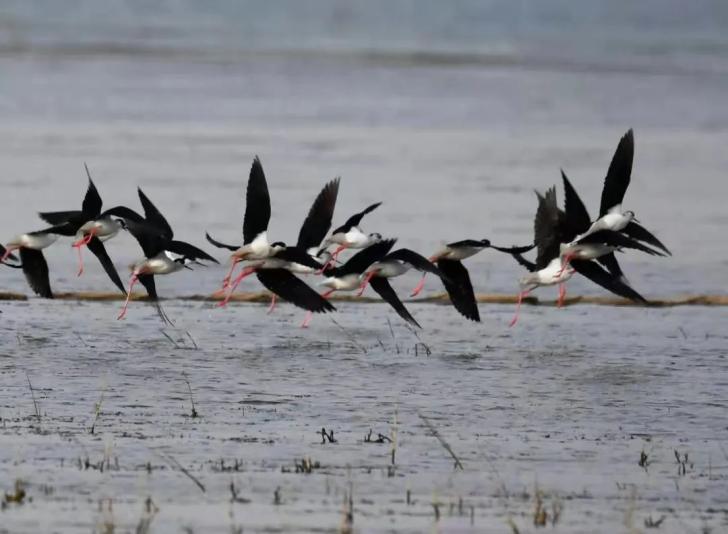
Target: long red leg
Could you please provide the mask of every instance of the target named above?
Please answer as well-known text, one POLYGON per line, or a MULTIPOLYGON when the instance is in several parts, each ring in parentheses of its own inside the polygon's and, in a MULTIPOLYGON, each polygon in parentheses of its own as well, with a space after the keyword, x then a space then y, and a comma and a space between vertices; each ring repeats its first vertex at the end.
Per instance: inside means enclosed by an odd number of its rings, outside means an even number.
POLYGON ((82 274, 84 269, 83 262, 82 247, 80 246, 81 245, 77 246, 73 245, 77 248, 79 263, 79 269, 76 276, 80 277, 82 274))
POLYGON ((237 288, 243 279, 250 275, 254 273, 258 269, 255 267, 247 267, 241 271, 237 277, 231 285, 231 289, 230 293, 234 292, 237 288))
POLYGON ((9 256, 13 250, 17 250, 18 247, 8 247, 0 260, 0 263, 5 261, 9 256))
POLYGON ((277 297, 274 293, 272 296, 270 305, 268 309, 267 314, 269 314, 273 312, 275 308, 276 304, 277 297))
POLYGON ((77 248, 78 252, 79 262, 79 268, 77 276, 81 276, 84 270, 83 261, 82 251, 82 247, 87 245, 95 235, 96 233, 95 229, 92 229, 90 232, 79 239, 72 244, 72 248, 77 248))
POLYGON ((555 278, 561 276, 569 265, 570 261, 574 258, 574 255, 575 254, 571 253, 566 255, 562 263, 562 267, 561 268, 554 277, 555 278))
POLYGON ((359 293, 358 291, 357 296, 361 296, 364 292, 372 277, 376 275, 376 271, 369 271, 371 272, 367 273, 362 283, 361 282, 359 293))
POLYGON ((232 275, 236 266, 241 260, 237 258, 233 258, 231 263, 231 267, 226 275, 223 279, 222 288, 220 289, 224 290, 229 286, 232 275))
MULTIPOLYGON (((416 297, 423 290, 427 274, 428 273, 424 272, 420 281, 410 295, 410 297, 416 297)), ((428 258, 428 259, 432 264, 439 258, 435 255, 428 258)))
POLYGON ((88 244, 95 235, 96 233, 95 229, 93 229, 88 233, 84 235, 79 239, 75 241, 72 245, 73 248, 83 246, 88 244))
POLYGON ((255 267, 248 267, 243 269, 238 276, 231 285, 230 291, 222 302, 218 304, 218 307, 223 307, 227 304, 240 283, 246 277, 254 273, 258 269, 255 267))
POLYGON ((225 293, 226 289, 230 286, 230 281, 236 266, 241 260, 237 258, 232 258, 231 266, 227 274, 223 279, 221 288, 214 292, 212 295, 215 298, 222 297, 225 293))
POLYGON ((560 282, 559 287, 559 296, 558 300, 557 305, 560 309, 563 306, 564 300, 566 293, 565 284, 560 282))
POLYGON ((138 279, 136 274, 132 274, 130 281, 129 288, 126 299, 124 305, 120 314, 117 318, 117 320, 123 319, 125 317, 130 299, 132 292, 133 287, 138 279))
POLYGON ((410 297, 416 297, 423 290, 427 273, 424 273, 420 281, 414 289, 410 295, 410 297))
POLYGON ((334 264, 339 254, 344 250, 348 248, 348 245, 341 245, 334 251, 329 260, 314 274, 322 274, 329 266, 334 264))
POLYGON ((509 327, 513 327, 517 323, 523 298, 531 292, 528 290, 525 291, 519 292, 516 310, 515 314, 511 322, 510 321, 509 327))
MULTIPOLYGON (((301 324, 301 328, 307 328, 312 319, 313 315, 312 311, 307 311, 303 323, 301 324)), ((330 289, 321 294, 321 298, 327 299, 332 293, 336 291, 336 289, 330 289)))

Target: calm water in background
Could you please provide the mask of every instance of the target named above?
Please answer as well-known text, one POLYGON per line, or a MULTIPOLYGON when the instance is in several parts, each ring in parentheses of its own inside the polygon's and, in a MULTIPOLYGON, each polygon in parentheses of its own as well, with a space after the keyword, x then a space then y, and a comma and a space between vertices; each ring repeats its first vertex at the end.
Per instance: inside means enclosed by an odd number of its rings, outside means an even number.
MULTIPOLYGON (((292 241, 310 202, 326 179, 343 176, 337 221, 375 199, 386 204, 366 221, 366 229, 400 237, 402 243, 427 253, 444 241, 485 236, 500 244, 530 241, 535 199, 530 191, 559 182, 559 167, 565 168, 593 212, 597 209, 601 182, 618 139, 628 127, 635 127, 637 146, 634 179, 626 204, 676 252, 670 261, 631 255, 623 263, 634 284, 648 296, 724 291, 727 254, 724 241, 728 126, 728 7, 722 2, 555 2, 337 2, 220 2, 202 5, 195 2, 84 2, 60 4, 55 2, 5 2, 0 9, 0 155, 3 202, 0 221, 4 236, 41 227, 34 211, 76 208, 85 189, 82 161, 88 161, 106 204, 137 204, 134 186, 141 185, 169 218, 181 238, 202 244, 204 228, 234 242, 239 236, 244 182, 254 153, 261 155, 271 184, 274 211, 271 229, 275 238, 292 241)), ((109 288, 95 264, 80 281, 73 277, 73 252, 63 243, 48 252, 58 290, 109 288)), ((470 261, 481 291, 513 291, 517 275, 509 259, 485 253, 470 261)), ((219 269, 160 282, 166 294, 184 294, 213 287, 219 269)), ((139 254, 135 243, 127 236, 108 243, 112 256, 122 269, 139 254)), ((0 283, 7 289, 22 288, 16 272, 1 270, 0 283)), ((575 279, 575 291, 595 291, 575 279)))
MULTIPOLYGON (((366 229, 400 237, 400 243, 428 254, 444 241, 487 237, 499 244, 530 242, 536 202, 532 190, 558 183, 563 166, 594 215, 605 171, 619 138, 630 126, 636 129, 636 161, 626 205, 675 252, 669 260, 629 254, 622 263, 633 284, 647 297, 726 292, 725 201, 728 196, 728 5, 720 1, 449 2, 92 2, 5 2, 0 5, 0 222, 3 238, 42 226, 35 211, 77 208, 85 191, 84 160, 88 163, 106 205, 138 205, 135 188, 141 185, 168 218, 180 239, 204 245, 204 229, 227 241, 240 240, 245 180, 254 154, 262 158, 273 198, 272 238, 293 241, 312 199, 326 180, 342 175, 336 221, 379 199, 386 203, 364 221, 366 229)), ((251 529, 337 528, 344 491, 355 484, 355 524, 375 530, 433 528, 433 501, 454 502, 463 496, 477 519, 451 514, 440 523, 443 531, 503 528, 510 516, 522 530, 531 524, 534 483, 565 502, 563 531, 613 531, 667 514, 661 533, 725 527, 725 310, 718 308, 651 310, 583 306, 561 310, 527 308, 518 329, 507 330, 512 306, 482 306, 483 325, 467 324, 449 307, 412 304, 432 356, 412 355, 416 340, 384 306, 342 305, 336 324, 318 317, 308 332, 295 329, 302 315, 288 305, 269 318, 258 304, 213 311, 207 303, 170 302, 165 306, 180 328, 169 333, 176 340, 189 329, 200 349, 175 348, 161 333, 149 307, 135 303, 126 322, 116 323, 117 304, 53 302, 2 303, 0 491, 9 491, 15 477, 27 481, 34 503, 0 513, 0 531, 86 530, 109 519, 97 499, 114 498, 116 523, 134 529, 148 494, 161 508, 155 531, 229 531, 233 522, 251 529), (385 477, 389 450, 360 442, 367 429, 388 433, 396 410, 401 428, 398 476, 385 477), (417 414, 429 415, 465 461, 466 473, 452 473, 452 463, 417 414), (280 471, 305 455, 325 463, 325 470, 308 478, 280 471), (101 458, 119 456, 120 471, 78 470, 77 457, 101 458), (169 452, 209 487, 204 496, 163 458, 169 452), (315 433, 323 424, 340 434, 340 448, 320 450, 315 433), (36 387, 43 414, 42 432, 36 432, 25 372, 36 387), (191 421, 183 372, 189 375, 203 419, 191 421), (673 449, 689 452, 696 466, 677 477, 673 449), (87 433, 101 390, 106 394, 97 436, 87 433), (246 461, 243 473, 221 473, 214 464, 221 459, 246 461), (253 503, 229 505, 231 479, 253 503), (645 471, 636 465, 641 450, 648 451, 655 466, 645 471), (275 487, 281 487, 285 507, 271 505, 275 487), (418 504, 401 502, 410 488, 418 504), (160 468, 147 477, 146 462, 160 468)), ((76 257, 67 240, 47 250, 56 291, 114 289, 89 254, 85 276, 76 279, 76 257)), ((510 259, 485 252, 467 262, 479 292, 513 292, 520 272, 510 259)), ((212 292, 224 274, 222 266, 159 278, 160 294, 170 296, 212 292)), ((106 245, 120 270, 141 254, 134 240, 124 234, 106 245)), ((0 289, 29 292, 18 271, 0 268, 0 289)), ((569 285, 573 293, 603 293, 575 278, 569 285)), ((403 290, 417 283, 415 275, 396 282, 403 290)))

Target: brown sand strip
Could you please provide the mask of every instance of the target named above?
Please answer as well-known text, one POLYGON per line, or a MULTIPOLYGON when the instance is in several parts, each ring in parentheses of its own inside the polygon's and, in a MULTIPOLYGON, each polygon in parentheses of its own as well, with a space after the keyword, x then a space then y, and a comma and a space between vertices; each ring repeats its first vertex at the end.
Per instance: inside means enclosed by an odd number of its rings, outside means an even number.
MULTIPOLYGON (((649 307, 666 307, 695 305, 700 306, 728 306, 728 295, 689 295, 670 298, 655 299, 650 302, 649 307)), ((56 299, 74 301, 121 301, 125 298, 121 294, 113 292, 69 292, 56 294, 56 299)), ((607 296, 576 296, 566 299, 564 305, 586 304, 610 306, 641 306, 625 299, 607 296)), ((236 293, 229 302, 249 302, 258 303, 269 302, 271 295, 267 291, 255 292, 236 293)), ((516 295, 500 294, 477 294, 477 302, 487 304, 516 304, 516 295)), ((369 303, 382 301, 376 297, 359 297, 349 294, 334 295, 331 300, 341 302, 356 302, 369 303)), ((446 293, 441 293, 415 300, 408 300, 405 302, 448 304, 449 300, 446 293)), ((190 295, 177 297, 170 300, 193 301, 219 301, 221 298, 210 295, 190 295)), ((28 300, 28 296, 20 293, 6 292, 0 292, 0 301, 28 300)), ((536 297, 526 297, 523 302, 531 305, 556 306, 556 300, 540 300, 536 297)), ((140 293, 134 293, 131 300, 145 300, 146 296, 140 293)))
POLYGON ((27 299, 26 295, 17 293, 7 292, 0 292, 0 301, 13 300, 27 300, 27 299))

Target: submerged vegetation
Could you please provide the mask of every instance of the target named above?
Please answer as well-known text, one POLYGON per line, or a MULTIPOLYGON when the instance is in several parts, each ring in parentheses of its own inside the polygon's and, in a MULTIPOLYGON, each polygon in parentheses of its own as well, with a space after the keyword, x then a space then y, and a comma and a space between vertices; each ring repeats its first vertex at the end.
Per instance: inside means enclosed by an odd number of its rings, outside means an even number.
MULTIPOLYGON (((719 531, 724 525, 728 457, 713 425, 725 407, 714 397, 727 370, 720 356, 725 341, 721 321, 709 312, 655 310, 653 317, 636 324, 616 308, 599 310, 614 335, 566 349, 561 337, 605 330, 586 314, 577 314, 569 328, 554 328, 546 314, 533 316, 529 331, 473 338, 456 322, 444 324, 443 332, 417 332, 394 321, 363 329, 352 327, 360 313, 379 313, 375 306, 343 311, 336 324, 323 322, 317 330, 280 335, 289 319, 285 311, 265 325, 257 306, 244 306, 204 329, 189 320, 200 312, 183 301, 168 303, 185 326, 160 332, 155 324, 140 322, 75 332, 58 328, 12 336, 13 323, 32 313, 52 326, 54 309, 18 308, 3 318, 10 321, 3 338, 6 355, 0 362, 2 447, 0 451, 1 525, 12 530, 123 532, 289 531, 440 530, 524 532, 555 529, 561 532, 654 530, 660 532, 719 531), (651 345, 634 346, 636 332, 653 340, 651 345)), ((421 305, 419 315, 437 308, 421 305)), ((88 312, 107 304, 89 303, 88 312)))

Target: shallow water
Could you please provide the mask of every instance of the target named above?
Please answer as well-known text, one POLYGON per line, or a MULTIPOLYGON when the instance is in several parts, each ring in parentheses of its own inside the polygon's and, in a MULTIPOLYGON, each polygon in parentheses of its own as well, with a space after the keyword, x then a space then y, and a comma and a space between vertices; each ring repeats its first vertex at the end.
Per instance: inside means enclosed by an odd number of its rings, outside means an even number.
POLYGON ((366 531, 508 531, 510 520, 522 531, 531 529, 537 489, 549 514, 559 505, 561 532, 618 531, 666 516, 660 532, 718 531, 726 527, 726 429, 719 424, 726 409, 725 310, 704 308, 649 310, 583 306, 561 310, 526 307, 520 327, 507 330, 511 306, 483 306, 483 325, 466 324, 448 307, 413 303, 411 310, 426 328, 415 353, 416 338, 384 306, 340 304, 335 323, 319 315, 309 330, 298 330, 299 311, 285 305, 266 317, 264 305, 233 305, 222 311, 205 304, 165 303, 178 328, 162 334, 150 306, 135 302, 126 322, 108 320, 117 307, 104 303, 30 302, 4 304, 0 369, 0 407, 3 427, 0 466, 6 492, 17 478, 26 485, 26 503, 5 508, 1 524, 10 532, 99 530, 112 523, 123 531, 137 527, 149 496, 158 510, 152 521, 153 532, 229 532, 232 524, 253 531, 337 530, 344 516, 345 493, 353 491, 354 528, 366 531), (364 442, 368 430, 397 438, 395 465, 391 468, 391 445, 364 442), (434 426, 463 464, 460 471, 420 416, 434 426), (305 457, 321 465, 308 475, 295 471, 305 457), (332 429, 337 443, 321 445, 320 428, 332 429), (689 454, 685 473, 679 472, 673 451, 689 454), (190 382, 198 418, 192 418, 186 379, 190 382), (204 486, 204 493, 176 465, 180 465, 204 486), (41 420, 36 419, 28 378, 38 405, 41 420), (251 501, 231 503, 231 482, 239 498, 251 501), (647 468, 638 466, 641 451, 648 453, 647 468), (62 314, 76 317, 71 326, 58 319, 62 314))
MULTIPOLYGON (((151 307, 133 302, 127 321, 116 322, 119 303, 0 301, 0 491, 12 493, 15 479, 26 487, 25 503, 0 510, 0 532, 131 531, 150 519, 152 532, 195 532, 339 530, 351 495, 355 531, 469 532, 531 530, 538 493, 550 517, 559 509, 558 532, 647 530, 645 521, 665 518, 657 532, 725 531, 728 518, 725 308, 640 309, 582 305, 563 309, 524 306, 519 326, 508 330, 513 306, 481 305, 482 325, 465 322, 449 305, 407 304, 424 329, 417 337, 384 305, 337 303, 337 315, 315 318, 309 330, 298 329, 303 313, 285 304, 269 317, 263 305, 231 304, 228 309, 173 298, 213 292, 219 285, 224 265, 158 278, 158 288, 177 327, 163 331, 151 307), (390 445, 364 442, 368 431, 398 438, 393 466, 390 445), (429 421, 463 464, 461 471, 424 421, 429 421), (320 427, 333 430, 338 443, 321 445, 320 427), (320 465, 310 474, 295 472, 307 458, 320 465), (192 419, 187 377, 199 416, 192 419), (674 454, 689 455, 683 473, 674 454), (242 501, 231 503, 231 482, 242 501)), ((87 162, 106 205, 138 205, 135 188, 141 185, 170 221, 178 238, 203 246, 205 229, 223 241, 239 242, 245 180, 254 154, 261 155, 274 203, 270 237, 292 242, 311 202, 326 180, 343 176, 334 224, 375 200, 385 203, 363 221, 365 230, 399 237, 399 243, 428 255, 444 241, 485 237, 500 245, 529 243, 536 202, 531 190, 557 184, 563 167, 594 215, 605 170, 620 136, 634 126, 637 156, 626 205, 675 252, 671 259, 625 254, 622 264, 633 285, 647 297, 726 293, 725 199, 728 194, 728 86, 724 5, 714 2, 554 2, 386 2, 317 2, 217 3, 202 12, 190 1, 147 3, 91 1, 59 9, 56 2, 5 2, 0 8, 0 226, 3 238, 42 227, 35 212, 79 207, 85 184, 83 161, 87 162)), ((88 253, 81 278, 68 239, 46 250, 54 291, 114 290, 88 253)), ((477 292, 514 293, 521 272, 510 258, 487 251, 467 261, 477 292)), ((124 233, 106 244, 120 272, 141 254, 136 243, 124 233)), ((0 268, 0 290, 29 292, 19 271, 0 268)), ((569 284, 570 294, 604 294, 576 277, 569 284)), ((394 283, 403 293, 418 281, 412 274, 394 283)), ((241 290, 260 289, 253 278, 241 290)))
MULTIPOLYGON (((335 224, 374 201, 384 200, 384 205, 364 220, 364 230, 400 237, 400 243, 429 255, 445 241, 486 237, 499 245, 530 243, 536 202, 532 192, 560 182, 559 168, 565 169, 594 215, 606 168, 620 136, 632 125, 636 133, 635 169, 625 205, 675 252, 670 260, 629 253, 621 263, 634 285, 649 298, 680 293, 725 293, 726 248, 714 245, 724 239, 728 132, 728 78, 605 72, 577 73, 464 66, 411 66, 349 63, 338 58, 295 60, 254 56, 231 64, 66 58, 49 62, 33 56, 27 60, 0 58, 5 76, 0 81, 7 116, 0 127, 0 180, 5 196, 0 222, 5 237, 42 227, 34 212, 78 207, 85 187, 82 162, 88 162, 106 206, 125 204, 137 208, 136 185, 142 187, 172 223, 178 237, 203 246, 205 229, 232 243, 240 239, 244 184, 254 154, 262 156, 273 200, 272 238, 292 242, 312 200, 326 181, 343 176, 335 224), (66 90, 79 96, 65 99, 66 90)), ((93 261, 82 279, 75 279, 75 257, 67 239, 47 251, 57 291, 111 288, 93 261)), ((511 292, 520 273, 509 258, 485 252, 468 262, 483 292, 511 292)), ((164 296, 211 291, 222 276, 222 269, 174 277, 164 288, 164 296)), ((109 241, 109 253, 121 270, 140 256, 137 245, 128 235, 109 241)), ((0 269, 0 286, 8 289, 24 287, 17 271, 0 269)), ((576 283, 577 291, 593 291, 589 285, 576 283)))

